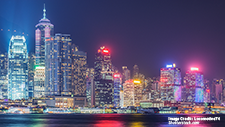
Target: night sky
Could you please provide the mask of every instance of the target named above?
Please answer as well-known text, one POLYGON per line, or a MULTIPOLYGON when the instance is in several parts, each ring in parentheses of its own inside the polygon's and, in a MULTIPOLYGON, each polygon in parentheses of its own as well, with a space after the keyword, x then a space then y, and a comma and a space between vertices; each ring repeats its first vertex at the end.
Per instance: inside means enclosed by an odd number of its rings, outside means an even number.
POLYGON ((182 73, 182 77, 191 66, 198 67, 204 74, 205 78, 211 79, 216 78, 225 78, 225 1, 219 0, 162 0, 86 0, 0 0, 0 29, 4 29, 0 33, 0 48, 1 52, 7 51, 10 38, 15 29, 17 34, 24 32, 26 36, 29 52, 34 52, 34 36, 35 26, 43 16, 43 5, 45 2, 46 8, 46 16, 54 26, 56 33, 70 34, 72 38, 73 43, 79 46, 79 50, 85 51, 88 55, 88 67, 94 67, 94 55, 100 46, 105 46, 111 50, 112 62, 120 71, 122 66, 127 66, 131 70, 136 63, 139 67, 140 71, 148 77, 159 76, 160 72, 160 68, 164 67, 170 63, 176 63, 177 67, 181 68, 182 73))

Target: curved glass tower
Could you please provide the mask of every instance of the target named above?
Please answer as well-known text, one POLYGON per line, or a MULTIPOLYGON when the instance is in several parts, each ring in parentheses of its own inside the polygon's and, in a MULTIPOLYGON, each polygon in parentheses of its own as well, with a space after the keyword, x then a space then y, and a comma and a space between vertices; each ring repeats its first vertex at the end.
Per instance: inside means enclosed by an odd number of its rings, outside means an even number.
POLYGON ((18 99, 28 99, 28 57, 26 41, 24 36, 12 36, 12 37, 9 44, 8 57, 8 98, 13 100, 18 99))

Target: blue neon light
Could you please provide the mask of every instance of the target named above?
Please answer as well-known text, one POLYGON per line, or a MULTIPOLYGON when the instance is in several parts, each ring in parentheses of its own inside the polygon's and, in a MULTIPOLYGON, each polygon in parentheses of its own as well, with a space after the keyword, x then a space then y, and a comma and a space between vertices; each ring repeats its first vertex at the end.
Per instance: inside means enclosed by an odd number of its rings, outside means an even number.
POLYGON ((173 67, 173 65, 166 65, 167 68, 169 68, 173 67))

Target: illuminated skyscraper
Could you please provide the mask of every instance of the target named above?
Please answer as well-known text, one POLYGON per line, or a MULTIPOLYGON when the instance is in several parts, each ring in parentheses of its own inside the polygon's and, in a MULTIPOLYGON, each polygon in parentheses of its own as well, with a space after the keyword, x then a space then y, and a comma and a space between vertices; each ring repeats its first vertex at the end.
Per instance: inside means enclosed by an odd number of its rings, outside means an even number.
POLYGON ((28 67, 28 85, 29 83, 28 88, 28 95, 31 99, 33 97, 34 83, 34 72, 35 68, 34 70, 35 59, 35 55, 33 54, 28 54, 28 62, 29 60, 28 64, 29 62, 28 67))
POLYGON ((95 87, 95 106, 113 106, 113 71, 112 67, 110 51, 103 46, 104 47, 100 47, 100 48, 96 54, 95 57, 95 68, 94 66, 95 71, 94 75, 95 87))
POLYGON ((161 68, 160 75, 160 82, 161 88, 160 86, 161 98, 162 100, 171 101, 181 101, 181 73, 180 69, 175 67, 175 64, 171 65, 167 65, 167 67, 165 68, 161 68))
POLYGON ((71 53, 71 40, 70 35, 66 34, 56 34, 54 38, 52 38, 46 39, 46 52, 45 71, 45 88, 46 94, 47 96, 56 95, 71 95, 72 89, 71 90, 72 76, 72 67, 71 62, 72 64, 71 53))
POLYGON ((45 95, 45 85, 44 87, 45 79, 45 67, 43 66, 36 66, 35 70, 34 81, 34 97, 37 98, 44 97, 45 95))
POLYGON ((143 88, 142 81, 137 79, 135 79, 133 80, 134 86, 134 106, 137 106, 135 107, 139 106, 141 105, 139 105, 141 100, 142 100, 142 96, 143 88))
POLYGON ((137 79, 139 76, 139 70, 138 65, 134 65, 133 70, 133 79, 137 79))
POLYGON ((43 13, 43 17, 35 27, 36 27, 35 34, 35 51, 36 61, 36 65, 45 66, 45 39, 48 38, 52 37, 54 34, 54 27, 50 22, 50 20, 46 18, 46 12, 45 14, 46 10, 44 6, 43 13))
POLYGON ((94 78, 94 68, 87 68, 86 79, 86 93, 87 103, 89 107, 90 107, 94 106, 95 94, 94 78))
POLYGON ((128 66, 124 66, 122 67, 123 71, 123 84, 127 79, 128 81, 131 77, 130 76, 130 70, 126 67, 128 66))
POLYGON ((117 73, 115 73, 114 76, 114 107, 120 107, 120 92, 122 85, 122 81, 121 74, 117 73))
POLYGON ((216 84, 215 87, 215 91, 216 103, 221 103, 222 101, 222 90, 223 92, 222 88, 222 84, 216 84))
POLYGON ((132 79, 125 81, 125 83, 123 85, 123 101, 124 107, 130 106, 134 106, 135 102, 134 101, 134 84, 132 79))
POLYGON ((9 78, 8 85, 8 98, 13 100, 18 99, 23 99, 21 98, 28 99, 28 57, 26 41, 24 37, 25 36, 12 36, 12 37, 9 44, 8 57, 8 67, 9 65, 8 74, 8 80, 9 78))
POLYGON ((185 94, 183 94, 184 96, 184 101, 191 102, 203 102, 204 100, 204 85, 203 80, 204 82, 203 75, 199 70, 198 68, 192 68, 186 72, 186 76, 184 78, 184 84, 185 94))
POLYGON ((8 86, 8 75, 7 77, 8 71, 8 57, 7 53, 3 54, 2 52, 0 55, 0 99, 4 99, 8 98, 8 90, 7 92, 8 86))
POLYGON ((74 45, 73 44, 72 53, 72 94, 75 96, 85 97, 86 95, 86 79, 87 63, 87 53, 82 51, 78 51, 77 47, 74 45))

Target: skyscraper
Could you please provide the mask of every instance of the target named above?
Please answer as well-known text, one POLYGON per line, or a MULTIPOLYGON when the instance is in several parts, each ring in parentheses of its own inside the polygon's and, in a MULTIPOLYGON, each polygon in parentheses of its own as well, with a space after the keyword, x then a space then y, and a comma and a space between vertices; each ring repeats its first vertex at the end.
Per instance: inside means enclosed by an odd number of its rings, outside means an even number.
POLYGON ((34 97, 37 98, 44 97, 45 95, 45 85, 44 87, 45 81, 45 67, 43 66, 36 66, 35 69, 34 84, 34 97))
POLYGON ((71 95, 72 89, 71 90, 72 76, 72 70, 71 47, 71 40, 70 35, 66 34, 55 34, 55 37, 53 38, 46 39, 46 49, 45 72, 45 88, 46 94, 47 96, 62 95, 71 95))
POLYGON ((143 88, 142 81, 140 80, 135 79, 134 81, 133 79, 134 87, 134 106, 141 106, 139 105, 141 100, 142 100, 142 96, 143 88))
POLYGON ((223 102, 222 99, 222 95, 223 89, 222 88, 222 84, 216 84, 215 87, 215 91, 216 103, 222 103, 223 102))
POLYGON ((160 75, 160 82, 161 88, 160 86, 161 94, 161 98, 162 100, 171 101, 181 101, 181 72, 179 68, 177 68, 175 64, 171 65, 167 65, 167 67, 165 68, 161 68, 160 75))
POLYGON ((77 47, 74 44, 72 47, 72 94, 75 96, 80 96, 85 97, 86 95, 86 79, 87 63, 87 53, 82 51, 78 51, 77 47))
POLYGON ((139 70, 138 65, 134 65, 133 70, 133 79, 137 79, 139 76, 139 70))
POLYGON ((204 100, 204 85, 203 81, 204 81, 203 75, 199 70, 198 68, 191 68, 191 69, 187 71, 185 76, 184 79, 184 84, 185 94, 183 94, 184 96, 184 101, 191 102, 203 102, 204 100))
POLYGON ((128 66, 124 66, 122 67, 123 73, 123 84, 127 79, 128 81, 131 77, 130 76, 130 70, 126 67, 128 66))
POLYGON ((24 36, 12 36, 12 37, 9 44, 8 57, 8 67, 9 65, 8 72, 8 80, 9 78, 8 87, 8 98, 13 100, 18 99, 23 99, 21 98, 28 99, 28 57, 26 41, 24 36))
POLYGON ((46 10, 44 6, 43 13, 43 17, 35 27, 36 27, 35 34, 35 51, 36 61, 36 65, 45 66, 45 42, 46 38, 49 38, 53 36, 54 34, 54 27, 50 22, 50 20, 46 18, 46 10))
POLYGON ((114 107, 120 107, 120 92, 122 85, 122 80, 121 76, 122 78, 121 74, 117 73, 115 73, 114 76, 114 107))
POLYGON ((7 53, 1 53, 0 56, 0 99, 4 99, 8 98, 8 74, 7 76, 8 72, 8 57, 7 53))
POLYGON ((125 83, 123 85, 123 101, 124 107, 130 106, 134 106, 135 102, 134 101, 134 84, 132 79, 125 81, 125 83))
POLYGON ((28 54, 28 97, 32 98, 33 97, 34 83, 34 72, 35 68, 34 70, 35 59, 35 55, 31 53, 32 54, 28 54))
POLYGON ((95 87, 95 106, 113 106, 113 72, 111 58, 110 51, 106 48, 104 46, 99 49, 95 56, 95 62, 94 67, 95 71, 94 75, 95 87))
POLYGON ((95 93, 94 78, 94 68, 87 68, 86 79, 86 93, 87 103, 89 107, 95 106, 94 105, 95 97, 95 93))

